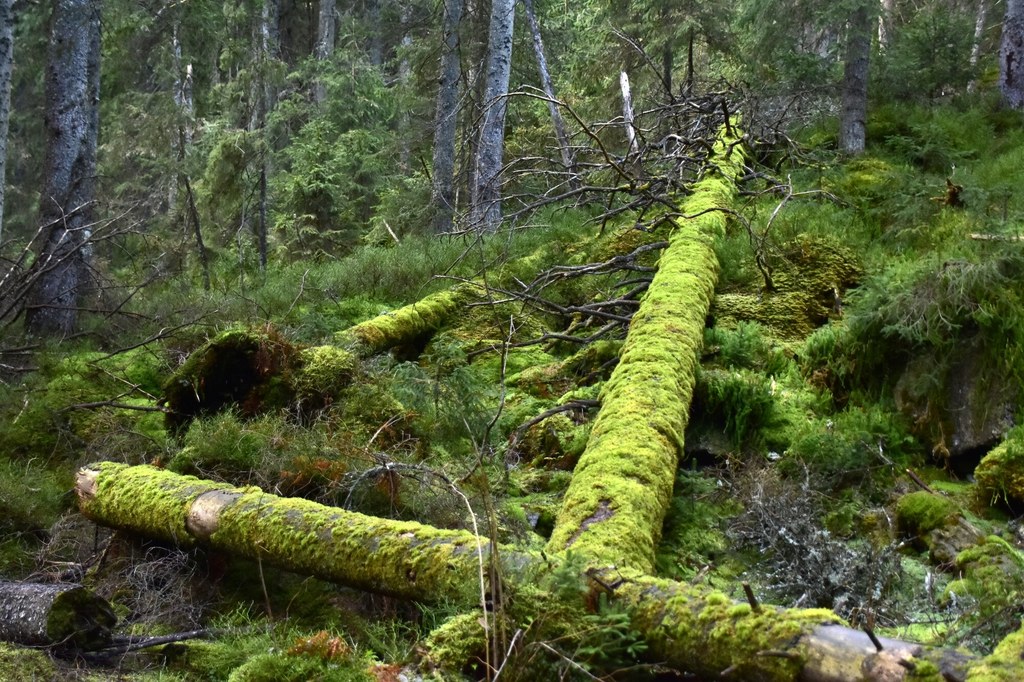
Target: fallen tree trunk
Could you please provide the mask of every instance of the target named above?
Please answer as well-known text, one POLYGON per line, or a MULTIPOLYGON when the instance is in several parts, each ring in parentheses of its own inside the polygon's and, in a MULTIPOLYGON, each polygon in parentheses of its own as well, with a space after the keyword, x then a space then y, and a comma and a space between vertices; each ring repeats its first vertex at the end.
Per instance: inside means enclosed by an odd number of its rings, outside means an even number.
POLYGON ((422 524, 387 520, 295 498, 281 498, 254 487, 236 488, 148 466, 134 466, 106 462, 79 470, 76 486, 81 512, 98 523, 186 547, 199 543, 239 556, 256 559, 293 571, 365 590, 418 601, 460 600, 477 595, 481 563, 489 562, 490 543, 468 532, 439 530, 422 524))
POLYGON ((470 284, 462 284, 451 289, 428 296, 414 303, 353 326, 336 334, 335 338, 339 345, 350 350, 361 357, 369 357, 400 346, 424 346, 429 338, 469 301, 474 298, 478 287, 470 284))
POLYGON ((732 127, 726 127, 713 148, 717 169, 695 185, 693 194, 680 206, 684 217, 678 220, 655 276, 632 321, 619 362, 602 392, 601 405, 585 450, 574 471, 548 546, 550 551, 574 550, 597 564, 615 564, 652 572, 655 553, 672 493, 676 470, 683 455, 683 441, 707 315, 719 273, 714 240, 725 232, 726 216, 720 209, 728 208, 736 194, 735 179, 742 170, 743 157, 732 127))
POLYGON ((112 629, 116 622, 116 616, 107 601, 78 584, 43 584, 0 581, 0 640, 31 646, 46 646, 70 650, 92 650, 109 645, 112 640, 112 629))
MULTIPOLYGON (((80 470, 76 487, 82 512, 98 523, 186 546, 198 543, 358 588, 423 601, 456 600, 468 605, 477 599, 481 561, 488 562, 489 542, 464 531, 440 530, 413 523, 379 519, 303 500, 279 498, 254 488, 232 488, 150 467, 101 462, 80 470)), ((635 571, 608 568, 585 571, 592 598, 601 592, 630 615, 631 627, 643 636, 653 659, 701 676, 748 680, 830 682, 914 680, 980 680, 984 682, 1024 679, 1024 636, 1012 635, 990 658, 982 659, 951 650, 930 648, 897 640, 879 639, 881 651, 866 634, 843 626, 836 614, 824 609, 781 609, 774 606, 736 603, 717 590, 649 577, 635 571)), ((562 562, 561 557, 539 556, 504 548, 500 551, 508 581, 524 576, 541 587, 562 562)))

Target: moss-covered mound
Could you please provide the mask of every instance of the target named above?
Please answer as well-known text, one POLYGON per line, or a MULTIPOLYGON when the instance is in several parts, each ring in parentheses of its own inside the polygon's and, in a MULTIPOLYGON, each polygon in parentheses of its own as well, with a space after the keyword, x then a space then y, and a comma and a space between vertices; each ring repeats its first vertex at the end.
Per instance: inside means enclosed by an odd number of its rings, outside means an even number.
POLYGON ((979 488, 993 498, 1016 502, 1024 502, 1024 427, 1016 427, 1010 431, 1004 441, 990 451, 981 461, 975 470, 975 478, 979 488))

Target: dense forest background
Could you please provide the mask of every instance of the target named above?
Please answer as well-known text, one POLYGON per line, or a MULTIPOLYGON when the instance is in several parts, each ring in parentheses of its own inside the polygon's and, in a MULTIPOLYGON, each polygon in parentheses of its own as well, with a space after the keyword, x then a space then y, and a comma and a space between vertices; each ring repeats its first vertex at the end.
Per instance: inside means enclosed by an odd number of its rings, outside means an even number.
MULTIPOLYGON (((611 386, 631 324, 680 225, 711 212, 725 217, 706 274, 714 289, 677 436, 679 459, 651 562, 619 556, 613 562, 682 583, 713 587, 741 603, 829 609, 854 628, 984 658, 1020 627, 1024 589, 1024 429, 1024 256, 1020 176, 1024 153, 1024 5, 1016 0, 703 1, 321 0, 0 0, 0 520, 0 584, 81 582, 107 601, 118 620, 115 643, 88 653, 0 644, 0 679, 330 680, 460 677, 487 679, 704 679, 700 662, 663 656, 632 612, 591 595, 579 609, 553 608, 494 562, 487 593, 411 599, 382 577, 370 591, 299 575, 266 562, 106 529, 81 516, 72 490, 78 469, 99 461, 141 465, 475 536, 540 554, 566 532, 562 502, 611 386), (705 181, 723 169, 722 131, 742 139, 742 162, 728 207, 695 205, 705 181), (174 634, 182 642, 133 648, 130 640, 174 634), (400 329, 410 303, 424 320, 400 329)), ((571 553, 539 585, 562 600, 594 566, 571 553)))

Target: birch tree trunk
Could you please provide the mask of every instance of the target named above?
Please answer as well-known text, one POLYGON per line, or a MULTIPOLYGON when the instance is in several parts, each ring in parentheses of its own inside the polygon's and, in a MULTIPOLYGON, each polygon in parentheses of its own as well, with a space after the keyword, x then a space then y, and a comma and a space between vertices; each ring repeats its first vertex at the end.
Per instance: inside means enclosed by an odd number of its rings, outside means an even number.
POLYGON ((9 124, 11 81, 13 66, 13 36, 14 18, 13 0, 0 0, 0 244, 3 240, 4 207, 5 187, 5 175, 9 124))
POLYGON ((46 76, 46 109, 44 119, 46 137, 45 178, 40 200, 40 217, 43 243, 30 275, 34 280, 26 301, 26 330, 35 335, 62 336, 71 333, 76 326, 79 300, 87 281, 91 255, 89 247, 95 194, 97 140, 99 121, 100 49, 100 0, 54 0, 46 76))
MULTIPOLYGON (((325 63, 331 59, 334 50, 336 31, 336 0, 320 0, 319 9, 317 39, 314 56, 321 64, 322 69, 325 63)), ((321 80, 317 79, 313 89, 314 100, 320 105, 326 98, 326 90, 321 80)))
POLYGON ((458 32, 462 13, 462 0, 443 0, 442 5, 442 20, 443 40, 436 107, 433 155, 432 201, 434 208, 434 233, 446 233, 452 231, 455 206, 455 159, 458 103, 458 84, 461 72, 458 48, 459 40, 458 32))
POLYGON ((501 171, 503 166, 504 132, 511 67, 515 0, 492 0, 489 30, 486 79, 483 101, 485 109, 476 157, 476 171, 474 179, 472 203, 472 216, 474 228, 479 231, 487 232, 496 230, 500 224, 502 213, 501 171))
POLYGON ((623 102, 623 115, 624 127, 628 144, 628 154, 636 153, 638 149, 634 119, 631 90, 628 74, 624 71, 620 71, 620 86, 623 102))
POLYGON ((1000 54, 1000 90, 1007 105, 1017 110, 1024 109, 1024 52, 1024 0, 1007 0, 1007 4, 1003 27, 1000 54))
POLYGON ((845 153, 855 155, 862 153, 865 147, 867 107, 867 95, 871 38, 871 15, 867 6, 867 0, 862 0, 852 12, 849 23, 842 85, 842 105, 839 142, 841 150, 845 153))
POLYGON ((567 172, 572 172, 574 164, 568 136, 558 106, 553 84, 548 67, 539 26, 536 16, 533 0, 523 0, 527 19, 532 36, 540 80, 545 94, 563 165, 567 172))

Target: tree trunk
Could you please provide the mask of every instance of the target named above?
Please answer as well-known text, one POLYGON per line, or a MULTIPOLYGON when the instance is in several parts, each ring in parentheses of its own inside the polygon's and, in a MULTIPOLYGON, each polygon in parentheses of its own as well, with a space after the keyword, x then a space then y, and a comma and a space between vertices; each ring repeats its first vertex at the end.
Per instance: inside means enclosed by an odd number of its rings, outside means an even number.
POLYGON ((570 144, 564 122, 561 116, 547 62, 539 26, 534 8, 533 0, 523 0, 527 19, 532 36, 541 84, 546 98, 556 137, 563 165, 566 171, 572 174, 574 165, 570 144))
POLYGON ((680 219, 647 292, 633 318, 619 362, 602 391, 602 405, 566 493, 548 545, 549 552, 573 550, 596 564, 608 563, 651 572, 665 514, 670 503, 676 470, 683 455, 683 438, 692 397, 699 352, 718 273, 714 241, 725 233, 726 213, 713 209, 728 208, 735 194, 735 178, 742 173, 743 157, 731 133, 724 132, 714 146, 714 160, 721 174, 705 177, 679 209, 684 215, 697 214, 693 219, 680 219))
POLYGON ((628 149, 627 154, 635 154, 638 150, 638 146, 634 124, 634 118, 630 83, 628 75, 625 71, 620 71, 620 86, 623 102, 623 119, 628 145, 628 149))
POLYGON ((76 650, 88 650, 100 648, 109 644, 116 617, 110 605, 103 599, 77 584, 43 584, 0 581, 0 640, 31 646, 56 646, 60 648, 76 650))
POLYGON ((95 194, 96 154, 99 118, 100 50, 100 0, 54 0, 46 78, 46 109, 44 122, 46 134, 45 178, 40 203, 43 243, 30 275, 34 280, 26 305, 26 329, 34 335, 61 336, 71 333, 76 326, 79 301, 87 282, 91 255, 89 246, 95 194))
POLYGON ((1007 0, 1007 4, 1003 27, 1000 54, 1000 90, 1007 105, 1017 110, 1024 109, 1024 66, 1022 62, 1024 58, 1024 0, 1007 0))
POLYGON ((193 81, 192 64, 182 65, 180 43, 178 39, 178 26, 176 22, 173 34, 174 60, 176 80, 175 89, 175 102, 178 108, 179 118, 176 145, 179 168, 177 180, 178 191, 184 190, 185 198, 184 212, 186 233, 191 228, 200 265, 204 291, 211 290, 211 278, 209 260, 202 234, 201 221, 190 179, 185 169, 185 160, 188 150, 192 143, 195 118, 193 92, 193 81))
POLYGON ((895 0, 880 0, 878 24, 878 37, 880 49, 884 51, 889 48, 892 39, 893 27, 893 21, 895 9, 895 0))
MULTIPOLYGON (((321 72, 325 67, 325 63, 331 59, 334 50, 336 31, 336 5, 335 0, 320 0, 317 37, 314 56, 320 62, 321 72)), ((319 78, 314 85, 313 91, 314 99, 318 104, 324 103, 326 96, 326 89, 319 78)))
POLYGON ((975 27, 971 52, 969 60, 971 79, 968 85, 968 91, 972 92, 976 91, 977 85, 977 79, 975 74, 981 53, 982 45, 984 40, 988 11, 988 0, 978 0, 977 10, 976 8, 975 27))
POLYGON ((446 0, 442 3, 443 21, 443 42, 441 58, 436 109, 433 154, 432 200, 434 208, 434 233, 446 233, 452 231, 455 206, 455 159, 458 101, 458 84, 460 77, 459 39, 458 32, 462 11, 462 0, 446 0))
POLYGON ((487 59, 487 70, 483 103, 485 108, 476 157, 476 169, 473 186, 472 213, 473 226, 477 231, 487 232, 496 230, 500 223, 502 214, 501 199, 501 173, 503 165, 504 137, 508 90, 511 68, 515 0, 492 0, 487 59))
POLYGON ((251 487, 240 489, 143 465, 134 467, 107 461, 79 470, 76 486, 81 512, 98 523, 185 547, 199 543, 229 553, 266 562, 293 571, 369 591, 420 601, 461 600, 476 593, 481 557, 486 563, 491 544, 468 532, 439 530, 416 523, 386 520, 296 498, 281 498, 251 487))
POLYGON ((9 124, 11 83, 13 64, 13 36, 14 18, 13 0, 0 0, 0 245, 3 240, 4 207, 7 147, 9 124))
MULTIPOLYGON (((299 499, 278 497, 254 488, 233 488, 151 467, 105 462, 80 469, 75 483, 81 512, 96 522, 185 547, 199 544, 365 590, 426 602, 471 605, 478 599, 493 547, 489 541, 464 531, 440 530, 416 523, 381 519, 299 499)), ((933 671, 925 679, 963 681, 972 670, 992 674, 991 680, 1024 680, 1020 635, 1010 635, 990 658, 981 659, 957 651, 927 648, 900 640, 879 639, 876 646, 865 633, 842 626, 838 617, 826 609, 786 609, 753 603, 738 604, 710 587, 678 583, 615 567, 585 569, 579 579, 588 589, 567 592, 562 558, 503 547, 499 549, 505 580, 528 575, 531 591, 544 590, 554 574, 562 595, 573 593, 595 603, 600 593, 629 616, 630 626, 647 642, 649 659, 706 679, 824 682, 885 682, 908 679, 911 672, 933 671)), ((538 604, 558 597, 536 596, 538 604)))
POLYGON ((855 155, 862 153, 865 147, 867 107, 867 95, 871 38, 870 14, 865 0, 862 0, 852 12, 849 23, 844 64, 839 144, 844 153, 855 155))

